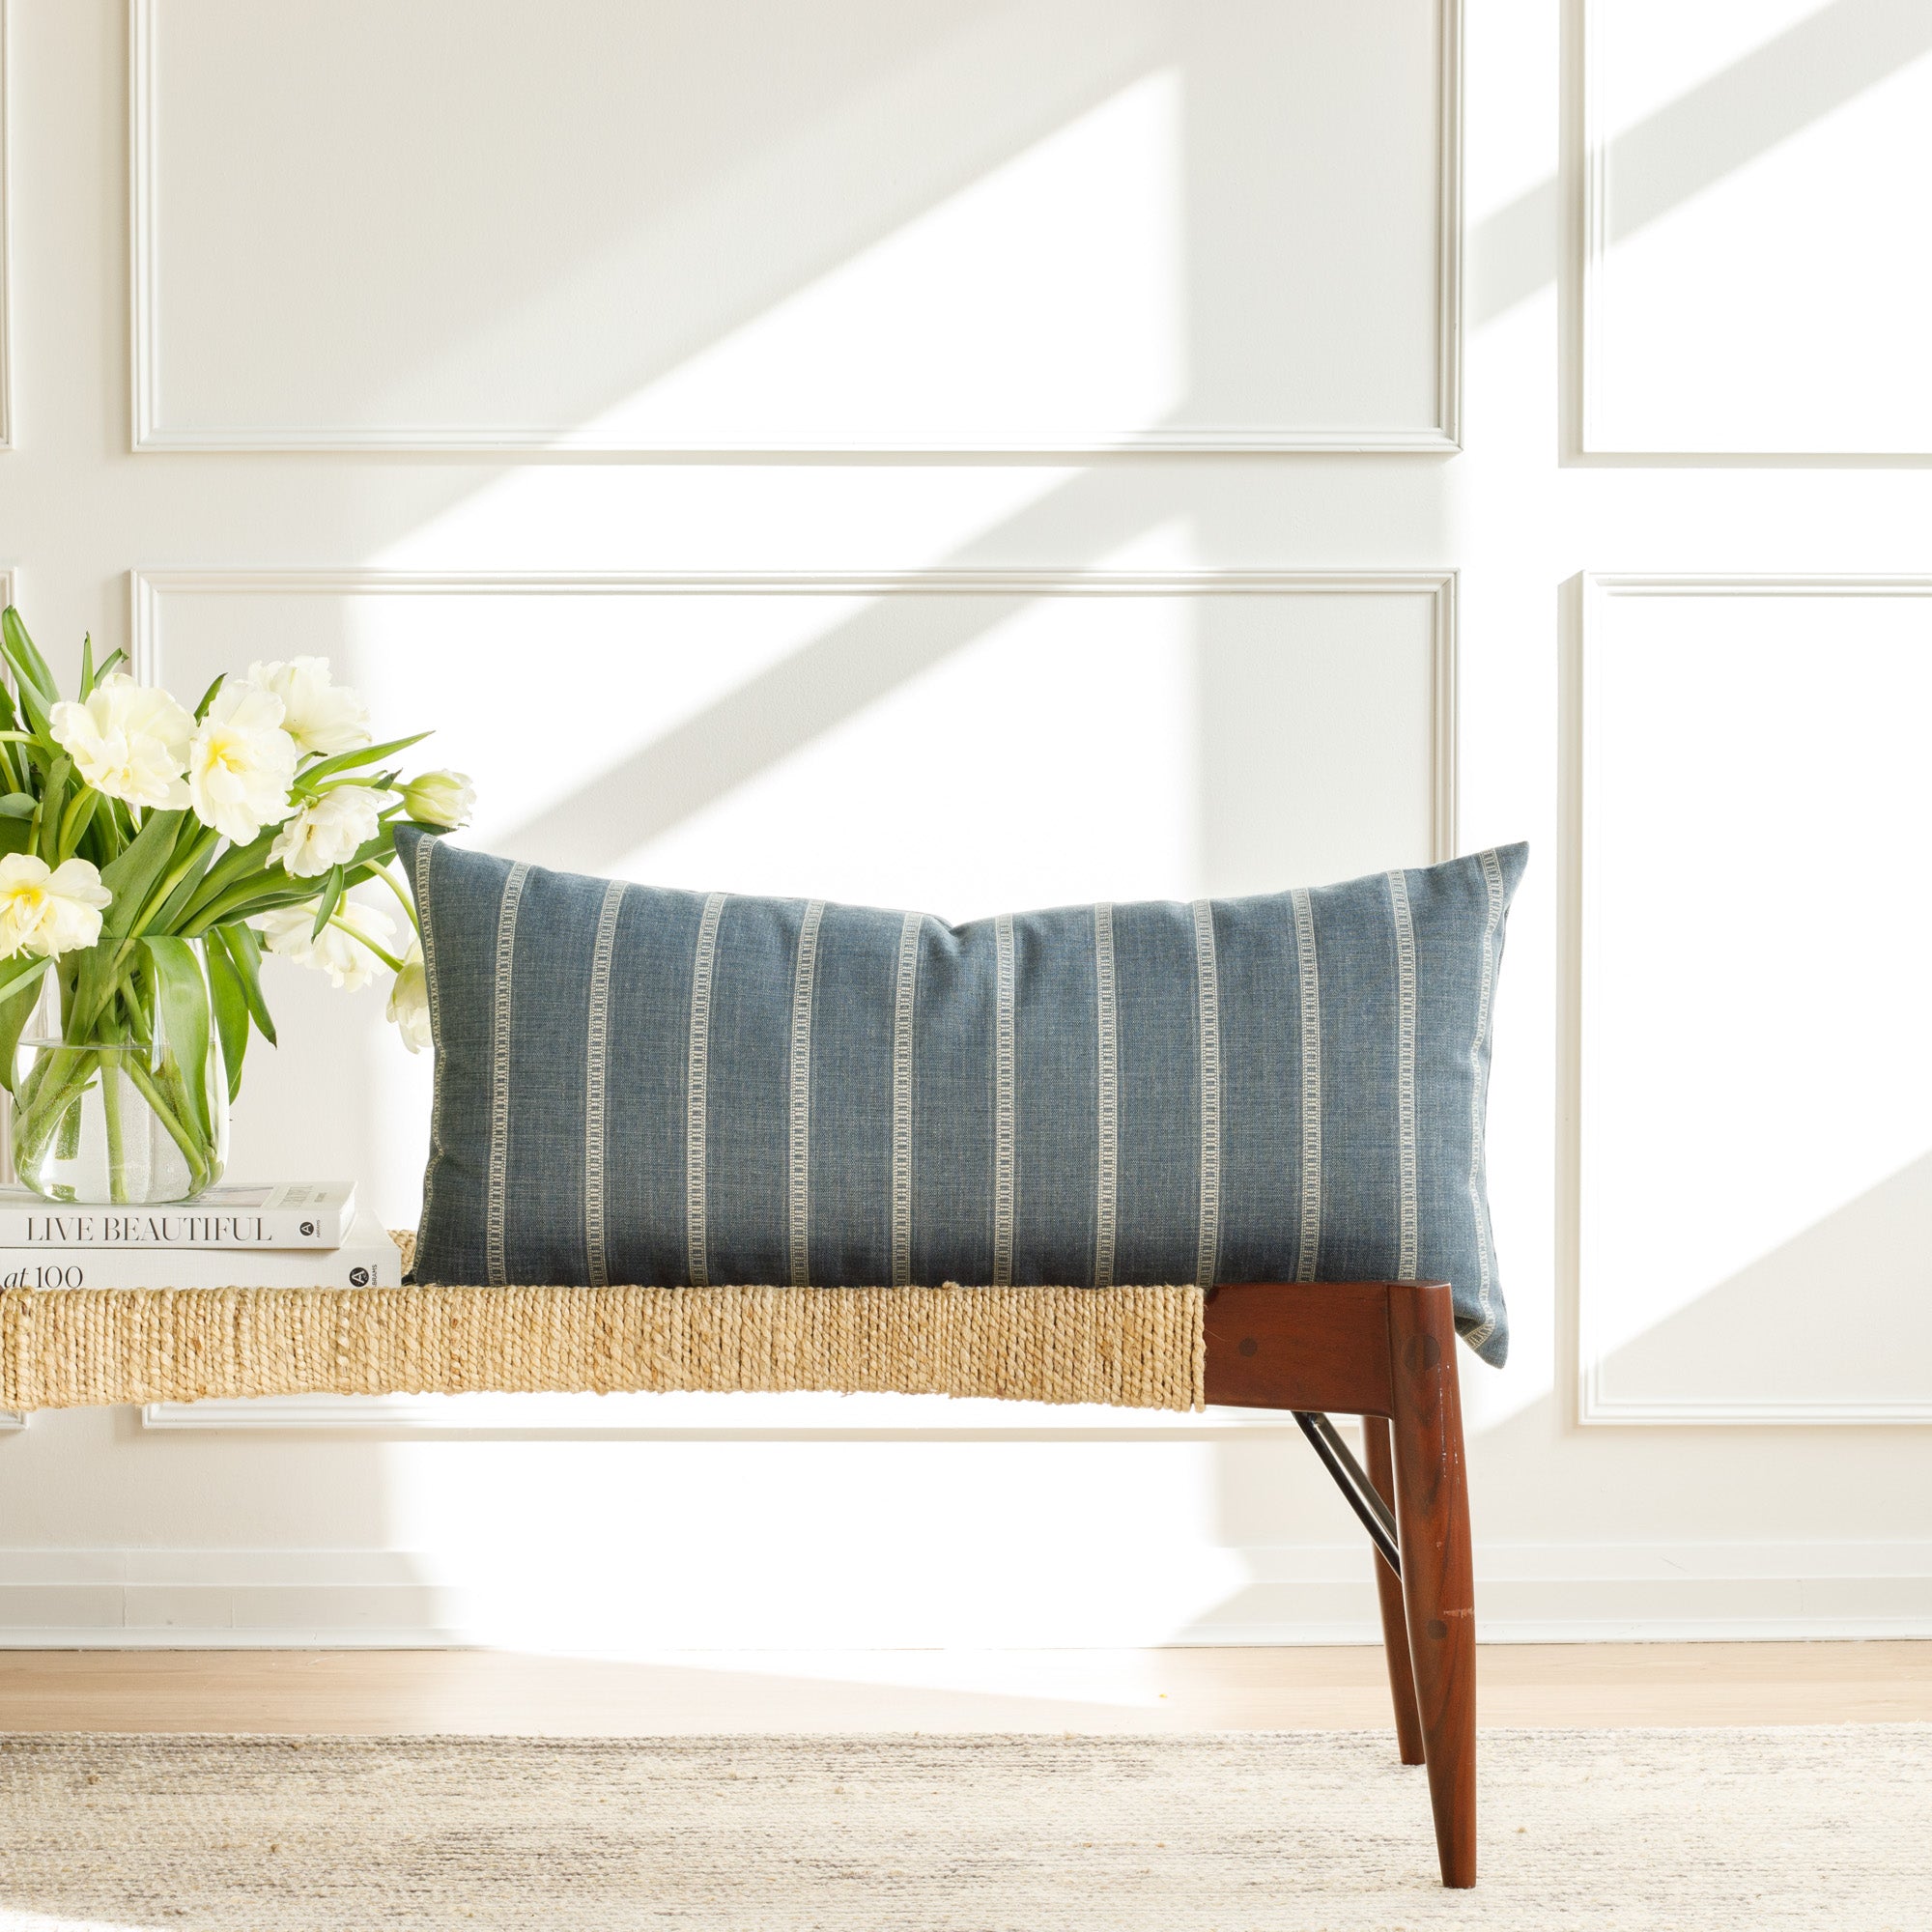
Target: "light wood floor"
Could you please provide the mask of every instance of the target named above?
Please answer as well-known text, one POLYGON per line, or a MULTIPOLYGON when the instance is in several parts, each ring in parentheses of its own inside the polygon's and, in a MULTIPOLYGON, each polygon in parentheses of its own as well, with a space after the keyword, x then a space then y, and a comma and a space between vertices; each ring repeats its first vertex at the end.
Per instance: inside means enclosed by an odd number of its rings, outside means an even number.
MULTIPOLYGON (((0 1730, 638 1735, 750 1731, 1125 1731, 1381 1727, 1390 1721, 1380 1651, 1363 1648, 1260 1649, 1199 1648, 1127 1652, 674 1653, 647 1661, 613 1661, 478 1651, 0 1652, 0 1730)), ((1852 1643, 1485 1646, 1480 1653, 1481 1721, 1516 1727, 1932 1721, 1932 1640, 1852 1643)))

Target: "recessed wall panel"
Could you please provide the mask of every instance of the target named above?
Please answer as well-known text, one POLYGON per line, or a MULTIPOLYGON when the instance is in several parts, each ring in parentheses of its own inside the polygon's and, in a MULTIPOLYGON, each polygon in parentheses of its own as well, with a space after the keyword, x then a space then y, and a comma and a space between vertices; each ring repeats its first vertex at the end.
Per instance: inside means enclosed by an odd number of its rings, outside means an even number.
POLYGON ((1584 0, 1582 432, 1585 452, 1737 455, 1932 456, 1932 362, 1924 352, 1924 318, 1932 303, 1932 256, 1925 244, 1925 182, 1932 177, 1932 11, 1919 0, 1820 6, 1813 0, 1584 0))
POLYGON ((1604 579, 1589 592, 1580 690, 1580 1331, 1584 1419, 1628 1422, 1932 1421, 1932 1036, 1913 1019, 1924 1003, 1932 908, 1923 881, 1932 846, 1932 796, 1924 784, 1923 722, 1932 712, 1932 582, 1604 579))
POLYGON ((1456 0, 1043 0, 1022 7, 982 0, 838 0, 793 9, 746 0, 553 0, 540 10, 509 0, 132 0, 135 445, 156 448, 1046 449, 1447 446, 1455 433, 1458 31, 1456 0))
MULTIPOLYGON (((470 772, 481 799, 468 840, 509 856, 668 885, 916 906, 958 919, 1025 906, 1277 888, 1427 861, 1449 840, 1445 696, 1453 691, 1450 582, 1436 576, 1325 578, 1233 573, 1164 577, 409 579, 373 573, 145 575, 134 585, 142 674, 198 693, 219 669, 264 655, 324 654, 369 696, 381 736, 438 727, 412 759, 470 772)), ((353 1166, 393 1226, 414 1219, 430 1077, 384 1024, 381 989, 339 994, 315 973, 271 961, 268 976, 285 1044, 251 1061, 235 1120, 235 1167, 261 1174, 353 1166)))

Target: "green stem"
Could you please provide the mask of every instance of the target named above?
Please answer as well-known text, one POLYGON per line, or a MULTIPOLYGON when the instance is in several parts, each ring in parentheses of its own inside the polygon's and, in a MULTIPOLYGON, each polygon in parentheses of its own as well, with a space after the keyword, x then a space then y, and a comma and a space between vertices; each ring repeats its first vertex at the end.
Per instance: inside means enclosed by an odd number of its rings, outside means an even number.
POLYGON ((387 885, 400 900, 409 917, 412 928, 420 938, 420 929, 412 897, 404 885, 396 879, 386 867, 374 867, 375 876, 387 885))
MULTIPOLYGON (((218 833, 209 832, 191 841, 188 854, 169 876, 158 893, 152 897, 128 933, 120 939, 105 974, 105 988, 96 1003, 93 1011, 80 1017, 80 1030, 90 1029, 109 1006, 122 980, 124 968, 130 952, 154 918, 194 864, 206 842, 218 838, 218 833)), ((197 936, 188 932, 181 936, 197 936)))
POLYGON ((343 931, 373 953, 393 971, 399 973, 403 970, 403 961, 376 942, 355 928, 338 917, 331 917, 328 923, 343 931))
MULTIPOLYGON (((149 1066, 147 1037, 152 1031, 147 977, 131 969, 116 976, 93 1016, 69 1011, 65 1040, 39 1054, 15 1099, 14 1137, 16 1160, 23 1177, 42 1168, 53 1138, 80 1107, 97 1068, 101 1082, 110 1198, 119 1204, 128 1199, 130 1137, 137 1129, 119 1078, 124 1073, 180 1151, 188 1169, 189 1193, 200 1194, 213 1178, 214 1138, 200 1126, 185 1085, 186 1076, 171 1052, 164 1052, 157 1067, 149 1066)), ((75 1150, 63 1147, 57 1158, 71 1157, 75 1150)))
POLYGON ((84 1120, 84 1096, 95 1088, 95 1080, 91 1077, 69 1103, 59 1122, 55 1141, 54 1158, 59 1161, 71 1162, 78 1156, 84 1120))
POLYGON ((46 1146, 64 1121, 69 1105, 84 1087, 96 1065, 97 1056, 87 1047, 63 1045, 44 1057, 46 1069, 33 1085, 34 1092, 22 1094, 14 1131, 15 1163, 21 1170, 37 1165, 46 1146), (52 1094, 44 1092, 50 1082, 52 1094))
POLYGON ((128 1073, 182 1151, 190 1168, 191 1192, 198 1193, 208 1185, 208 1159, 213 1151, 201 1143, 192 1129, 183 1124, 153 1076, 136 1055, 128 1058, 128 1073))
POLYGON ((101 1065, 101 1094, 108 1162, 109 1200, 118 1205, 128 1200, 126 1154, 121 1101, 121 1069, 112 1063, 127 1057, 118 1055, 103 1058, 101 1065))

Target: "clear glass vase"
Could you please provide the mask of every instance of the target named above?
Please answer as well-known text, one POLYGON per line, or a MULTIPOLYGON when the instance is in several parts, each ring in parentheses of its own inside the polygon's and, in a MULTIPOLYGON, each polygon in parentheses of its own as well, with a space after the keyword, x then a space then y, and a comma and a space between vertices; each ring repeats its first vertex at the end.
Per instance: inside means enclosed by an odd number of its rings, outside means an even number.
POLYGON ((185 1065, 168 1038, 159 1000, 141 1001, 139 986, 107 1022, 72 1038, 62 1032, 61 988, 51 973, 46 991, 15 1047, 10 1149, 18 1180, 50 1201, 95 1206, 175 1204, 191 1201, 221 1178, 227 1156, 229 1097, 217 1044, 199 1041, 185 1065))

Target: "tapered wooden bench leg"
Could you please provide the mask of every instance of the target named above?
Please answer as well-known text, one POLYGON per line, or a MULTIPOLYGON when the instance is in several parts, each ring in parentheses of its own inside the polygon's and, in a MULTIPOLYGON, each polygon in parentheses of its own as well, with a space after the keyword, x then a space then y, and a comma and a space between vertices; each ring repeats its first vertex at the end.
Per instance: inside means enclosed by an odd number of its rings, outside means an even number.
POLYGON ((1390 1417, 1405 1615, 1384 1617, 1395 1649, 1405 1625, 1444 1884, 1463 1888, 1475 1884, 1474 1637, 1469 1527, 1451 1295, 1447 1284, 1360 1282, 1324 1284, 1228 1284, 1209 1291, 1204 1321, 1204 1395, 1208 1404, 1354 1414, 1372 1419, 1390 1417))
MULTIPOLYGON (((1401 1762, 1416 1767, 1426 1761, 1417 1703, 1402 1581, 1378 1553, 1371 1552, 1379 1601, 1384 1645, 1401 1762)), ((1372 1415, 1362 1417, 1367 1471, 1378 1492, 1393 1511, 1396 1501, 1389 1422, 1383 1417, 1372 1415)))
POLYGON ((1475 1884, 1475 1639, 1469 1518, 1450 1293, 1440 1284, 1391 1284, 1388 1289, 1393 1451, 1399 1540, 1411 1661, 1443 1883, 1460 1889, 1475 1884))

